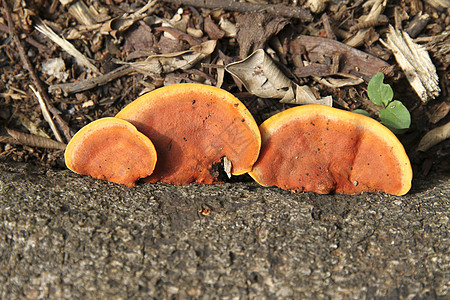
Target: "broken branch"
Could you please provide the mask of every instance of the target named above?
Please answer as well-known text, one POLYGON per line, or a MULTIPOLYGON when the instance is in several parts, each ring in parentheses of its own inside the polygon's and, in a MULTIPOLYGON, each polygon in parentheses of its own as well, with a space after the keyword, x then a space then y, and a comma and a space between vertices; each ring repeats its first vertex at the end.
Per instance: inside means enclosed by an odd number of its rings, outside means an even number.
POLYGON ((164 0, 164 2, 173 3, 173 4, 182 5, 206 8, 211 9, 223 9, 227 11, 248 12, 263 12, 268 13, 272 15, 298 19, 309 22, 313 20, 313 18, 309 11, 306 10, 301 7, 267 4, 257 4, 245 2, 237 2, 230 0, 164 0))

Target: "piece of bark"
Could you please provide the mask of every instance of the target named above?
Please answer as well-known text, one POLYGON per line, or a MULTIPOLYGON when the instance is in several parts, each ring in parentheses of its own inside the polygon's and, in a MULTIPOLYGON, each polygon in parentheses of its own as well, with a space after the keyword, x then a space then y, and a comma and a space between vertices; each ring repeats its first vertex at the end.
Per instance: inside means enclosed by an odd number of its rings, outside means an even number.
POLYGON ((76 2, 69 6, 68 10, 71 15, 81 24, 85 25, 90 26, 97 24, 97 19, 96 21, 95 17, 92 12, 83 1, 76 1, 76 2))
POLYGON ((336 36, 333 31, 328 15, 325 13, 323 14, 322 14, 321 18, 324 28, 326 35, 326 37, 330 39, 337 40, 336 36))
POLYGON ((406 32, 413 38, 417 37, 425 27, 428 23, 430 16, 427 14, 422 14, 422 12, 420 12, 410 23, 406 29, 406 32))
MULTIPOLYGON (((362 78, 368 82, 371 77, 383 69, 389 67, 388 63, 376 57, 346 45, 340 42, 325 38, 301 35, 292 41, 291 43, 297 43, 300 47, 293 47, 293 49, 298 48, 304 48, 311 63, 323 63, 324 58, 328 58, 331 64, 333 56, 337 55, 340 57, 339 66, 340 64, 339 73, 351 74, 362 78)), ((296 53, 291 53, 292 55, 296 55, 296 53)))
POLYGON ((311 63, 310 65, 298 67, 294 69, 294 73, 297 77, 301 78, 303 77, 314 76, 323 77, 330 76, 336 74, 331 71, 331 66, 324 64, 315 63, 311 63))
POLYGON ((439 11, 441 12, 445 10, 450 8, 450 0, 425 0, 425 2, 429 4, 435 8, 439 11))

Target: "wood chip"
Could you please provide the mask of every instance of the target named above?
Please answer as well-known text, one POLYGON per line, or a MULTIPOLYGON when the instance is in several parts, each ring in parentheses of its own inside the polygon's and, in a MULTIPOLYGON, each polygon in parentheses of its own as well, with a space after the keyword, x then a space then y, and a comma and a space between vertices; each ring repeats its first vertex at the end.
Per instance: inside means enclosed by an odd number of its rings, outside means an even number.
POLYGON ((436 69, 424 47, 415 43, 406 32, 394 29, 392 26, 389 26, 389 31, 386 38, 386 41, 381 40, 382 44, 392 51, 399 65, 403 71, 411 85, 420 98, 425 104, 428 100, 436 98, 440 94, 439 80, 436 69))

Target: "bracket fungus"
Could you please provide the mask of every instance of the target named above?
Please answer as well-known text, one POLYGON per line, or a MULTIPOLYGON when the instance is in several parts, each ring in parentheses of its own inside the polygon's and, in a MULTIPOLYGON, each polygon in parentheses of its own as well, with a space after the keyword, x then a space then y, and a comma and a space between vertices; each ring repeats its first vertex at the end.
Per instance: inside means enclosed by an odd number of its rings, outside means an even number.
POLYGON ((193 182, 208 184, 220 182, 215 166, 223 161, 225 157, 231 162, 231 174, 240 175, 249 172, 258 157, 261 144, 261 137, 257 124, 248 110, 236 97, 224 90, 207 85, 186 83, 167 86, 155 90, 140 97, 131 103, 118 113, 116 117, 127 121, 136 126, 138 130, 150 138, 155 145, 158 155, 158 161, 153 174, 144 180, 148 182, 154 182, 158 181, 175 184, 188 184, 193 182))
POLYGON ((370 192, 382 191, 395 195, 402 195, 408 192, 411 186, 412 172, 410 161, 402 145, 391 131, 375 120, 362 115, 321 105, 306 105, 288 109, 271 117, 260 125, 262 144, 260 156, 249 174, 260 184, 266 186, 277 186, 281 188, 298 192, 309 191, 325 194, 335 191, 339 193, 352 194, 360 193, 365 191, 370 192))
POLYGON ((90 123, 78 131, 73 137, 66 148, 65 155, 65 162, 67 167, 74 172, 84 175, 90 175, 95 178, 125 185, 132 188, 138 179, 149 176, 154 170, 157 158, 156 151, 153 144, 148 137, 141 133, 130 123, 118 118, 109 117, 100 119, 90 123))

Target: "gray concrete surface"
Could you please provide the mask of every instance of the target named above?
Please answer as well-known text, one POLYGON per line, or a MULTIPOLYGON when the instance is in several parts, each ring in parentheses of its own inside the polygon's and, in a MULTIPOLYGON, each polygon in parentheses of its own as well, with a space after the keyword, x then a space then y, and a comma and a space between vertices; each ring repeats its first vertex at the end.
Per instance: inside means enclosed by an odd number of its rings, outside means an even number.
POLYGON ((162 299, 377 299, 449 299, 450 261, 449 219, 450 178, 417 179, 411 192, 402 198, 384 194, 338 195, 295 194, 274 188, 263 188, 252 182, 236 183, 212 186, 172 186, 164 184, 144 184, 132 189, 76 175, 66 170, 51 170, 0 160, 0 298, 5 299, 42 298, 125 299, 129 298, 162 299))

